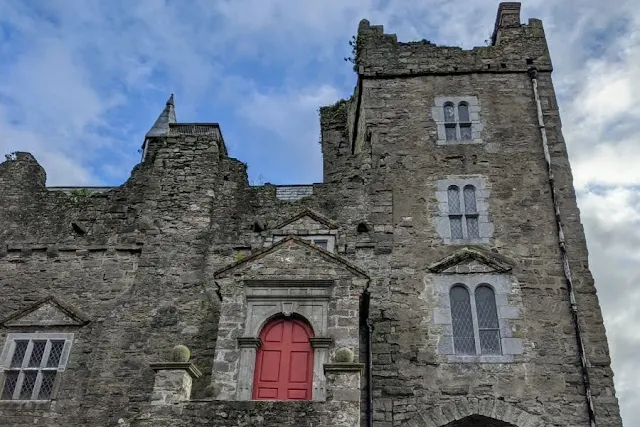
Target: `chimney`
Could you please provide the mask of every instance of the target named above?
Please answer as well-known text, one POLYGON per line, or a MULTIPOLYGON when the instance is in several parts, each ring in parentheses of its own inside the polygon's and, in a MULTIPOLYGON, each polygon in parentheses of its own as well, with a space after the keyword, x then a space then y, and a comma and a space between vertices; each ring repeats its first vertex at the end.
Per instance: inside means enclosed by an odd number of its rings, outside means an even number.
POLYGON ((509 28, 518 28, 521 24, 520 20, 521 2, 504 2, 499 4, 492 40, 492 45, 496 45, 498 41, 499 35, 502 29, 509 28))

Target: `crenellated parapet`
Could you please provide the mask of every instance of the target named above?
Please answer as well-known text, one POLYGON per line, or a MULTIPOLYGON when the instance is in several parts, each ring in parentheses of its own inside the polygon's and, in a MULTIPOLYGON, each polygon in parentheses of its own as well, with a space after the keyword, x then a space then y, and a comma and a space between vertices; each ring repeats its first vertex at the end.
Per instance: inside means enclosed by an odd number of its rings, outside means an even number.
POLYGON ((368 78, 378 78, 419 75, 442 75, 447 74, 525 72, 534 64, 540 71, 551 71, 552 67, 542 23, 539 19, 530 19, 527 24, 520 24, 520 3, 501 3, 490 45, 466 50, 459 47, 439 46, 426 40, 411 42, 398 42, 396 34, 385 34, 382 25, 372 25, 366 20, 362 20, 359 25, 356 46, 356 70, 360 76, 368 78))

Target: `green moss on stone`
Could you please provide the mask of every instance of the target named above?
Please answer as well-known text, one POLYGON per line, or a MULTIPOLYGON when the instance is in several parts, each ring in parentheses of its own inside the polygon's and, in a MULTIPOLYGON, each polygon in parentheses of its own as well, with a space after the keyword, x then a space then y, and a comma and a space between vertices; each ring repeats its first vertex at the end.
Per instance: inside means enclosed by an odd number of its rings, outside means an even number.
POLYGON ((171 353, 173 362, 187 362, 190 360, 191 354, 189 348, 183 345, 177 345, 175 346, 174 346, 171 353))

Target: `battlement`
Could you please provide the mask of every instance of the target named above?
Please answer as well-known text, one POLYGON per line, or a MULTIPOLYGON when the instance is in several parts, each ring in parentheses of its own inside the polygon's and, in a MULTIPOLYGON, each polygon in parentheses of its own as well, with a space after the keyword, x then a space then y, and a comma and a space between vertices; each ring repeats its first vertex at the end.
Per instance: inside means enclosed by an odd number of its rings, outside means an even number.
POLYGON ((362 20, 359 25, 356 46, 356 70, 360 76, 376 78, 413 75, 444 74, 520 72, 527 72, 531 66, 535 66, 541 71, 551 71, 552 67, 542 23, 539 19, 530 19, 527 24, 520 24, 520 3, 500 3, 490 46, 475 47, 469 51, 459 47, 439 46, 426 40, 414 42, 398 42, 396 34, 385 34, 382 25, 372 25, 366 20, 362 20))

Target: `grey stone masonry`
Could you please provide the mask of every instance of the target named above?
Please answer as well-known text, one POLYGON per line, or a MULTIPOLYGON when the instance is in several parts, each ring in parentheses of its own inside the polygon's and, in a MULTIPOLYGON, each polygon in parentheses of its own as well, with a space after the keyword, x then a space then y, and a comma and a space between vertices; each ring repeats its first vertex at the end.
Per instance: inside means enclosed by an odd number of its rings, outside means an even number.
POLYGON ((155 376, 153 389, 151 397, 151 405, 168 405, 189 400, 191 395, 192 383, 192 378, 199 378, 201 375, 200 371, 191 363, 177 363, 159 363, 151 364, 151 368, 155 370, 155 376))
MULTIPOLYGON (((589 259, 551 75, 552 66, 541 21, 520 22, 520 3, 501 3, 490 45, 467 50, 424 41, 404 42, 365 20, 359 24, 354 62, 357 79, 353 96, 320 109, 323 184, 249 186, 246 164, 229 156, 218 123, 175 123, 173 99, 161 115, 160 131, 144 138, 144 157, 122 186, 75 191, 71 187, 46 188, 46 173, 31 153, 13 152, 0 166, 0 341, 2 348, 0 424, 12 426, 225 427, 273 426, 292 427, 470 427, 476 425, 514 427, 621 427, 607 340, 589 259), (258 352, 267 350, 261 331, 273 319, 295 319, 308 327, 303 338, 312 384, 304 383, 306 401, 252 401, 258 352), (455 351, 449 292, 457 284, 472 292, 487 284, 497 303, 483 330, 499 333, 500 349, 455 351), (473 135, 464 144, 446 141, 440 107, 446 102, 468 104, 473 135), (534 88, 528 70, 537 67, 536 82, 564 233, 561 249, 534 88), (167 359, 167 350, 181 344, 191 349, 191 361, 203 375, 190 375, 190 368, 166 369, 151 364, 167 359), (36 388, 54 381, 42 351, 57 352, 64 337, 65 364, 59 365, 49 400, 37 400, 36 388), (579 346, 563 262, 564 247, 570 267, 583 346, 579 346), (460 208, 448 205, 449 186, 457 186, 460 208), (335 364, 353 353, 354 371, 335 364)), ((474 307, 465 321, 479 334, 482 308, 474 307)))
POLYGON ((298 200, 302 198, 307 197, 313 194, 313 186, 299 185, 294 186, 277 186, 276 191, 276 195, 277 199, 287 201, 293 201, 298 200))

